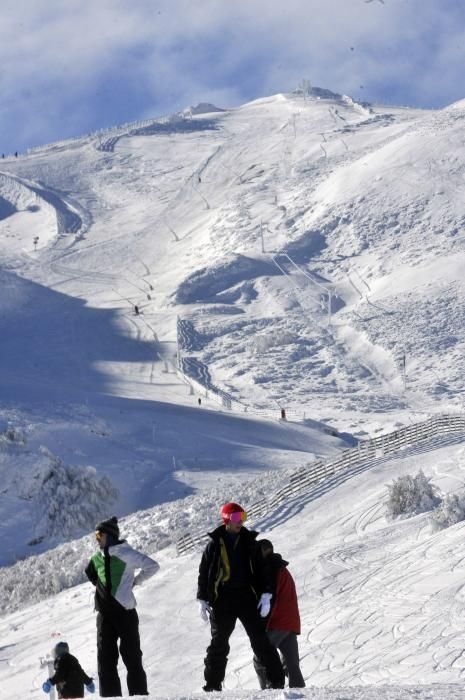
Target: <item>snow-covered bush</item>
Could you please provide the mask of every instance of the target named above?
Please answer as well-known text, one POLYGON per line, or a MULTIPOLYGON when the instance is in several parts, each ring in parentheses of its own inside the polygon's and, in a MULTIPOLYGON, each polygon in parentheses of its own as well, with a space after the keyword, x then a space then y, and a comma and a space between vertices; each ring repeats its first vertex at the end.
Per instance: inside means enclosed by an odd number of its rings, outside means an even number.
POLYGON ((34 499, 39 512, 39 517, 36 530, 42 536, 52 537, 57 535, 61 537, 75 536, 93 529, 96 521, 111 515, 111 507, 115 502, 118 496, 118 491, 107 477, 99 477, 94 467, 76 467, 65 465, 62 460, 49 452, 46 448, 42 448, 49 459, 49 463, 43 466, 35 479, 38 486, 34 499))
POLYGON ((255 353, 263 353, 272 347, 281 346, 293 343, 295 339, 293 335, 289 332, 284 330, 271 333, 271 332, 262 335, 258 335, 253 341, 253 349, 255 353))
POLYGON ((430 521, 434 532, 445 528, 465 520, 465 492, 463 491, 458 494, 447 494, 442 501, 439 506, 434 509, 430 516, 430 521))
POLYGON ((430 511, 438 504, 439 500, 435 493, 435 489, 431 482, 430 478, 426 477, 421 469, 415 476, 409 475, 402 476, 394 480, 391 485, 387 485, 388 497, 386 505, 388 518, 393 518, 399 516, 412 516, 419 513, 430 511))
POLYGON ((23 430, 19 429, 9 424, 7 425, 0 425, 0 446, 13 443, 20 444, 22 445, 26 443, 26 439, 23 430))

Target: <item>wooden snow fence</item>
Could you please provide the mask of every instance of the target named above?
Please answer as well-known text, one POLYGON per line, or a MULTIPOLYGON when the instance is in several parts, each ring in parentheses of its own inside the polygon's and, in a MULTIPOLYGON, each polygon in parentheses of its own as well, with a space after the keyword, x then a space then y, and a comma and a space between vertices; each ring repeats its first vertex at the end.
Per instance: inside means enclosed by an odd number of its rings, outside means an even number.
MULTIPOLYGON (((465 433, 465 415, 457 414, 455 415, 436 415, 423 422, 411 425, 366 441, 360 441, 356 447, 344 450, 337 459, 326 461, 319 460, 295 471, 289 478, 289 482, 270 497, 253 504, 247 509, 249 519, 256 520, 275 511, 285 501, 311 488, 332 476, 346 472, 388 455, 423 442, 437 438, 441 441, 450 436, 465 433)), ((208 536, 204 531, 200 533, 186 533, 177 539, 176 545, 179 556, 207 543, 208 536)))

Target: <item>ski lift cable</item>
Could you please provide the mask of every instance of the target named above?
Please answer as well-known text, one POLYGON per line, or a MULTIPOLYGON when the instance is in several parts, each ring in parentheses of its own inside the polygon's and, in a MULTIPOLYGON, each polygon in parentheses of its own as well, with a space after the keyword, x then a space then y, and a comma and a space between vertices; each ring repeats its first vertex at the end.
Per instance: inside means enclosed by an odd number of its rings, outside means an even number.
POLYGON ((324 285, 317 281, 307 272, 296 263, 290 256, 286 251, 281 251, 280 255, 287 258, 292 265, 308 279, 314 284, 319 287, 323 289, 326 293, 330 294, 333 293, 331 289, 325 285, 324 285))
MULTIPOLYGON (((290 274, 278 263, 275 257, 272 257, 272 259, 275 264, 282 273, 289 281, 296 291, 296 295, 298 298, 298 294, 306 291, 297 285, 290 274)), ((313 295, 309 294, 309 298, 318 304, 320 300, 313 295)))

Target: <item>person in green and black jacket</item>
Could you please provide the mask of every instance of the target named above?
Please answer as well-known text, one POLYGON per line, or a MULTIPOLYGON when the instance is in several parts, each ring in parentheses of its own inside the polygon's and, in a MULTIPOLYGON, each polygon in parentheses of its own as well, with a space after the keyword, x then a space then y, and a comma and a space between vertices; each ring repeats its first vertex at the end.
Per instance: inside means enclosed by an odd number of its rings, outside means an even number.
POLYGON ((284 671, 277 651, 268 638, 261 618, 269 614, 272 588, 271 572, 267 567, 256 541, 257 533, 242 526, 247 517, 243 508, 235 503, 227 503, 221 509, 222 525, 209 534, 211 540, 206 547, 202 557, 199 569, 197 598, 201 618, 206 622, 210 618, 211 642, 206 651, 203 689, 208 692, 221 690, 225 674, 229 649, 229 639, 235 627, 237 619, 241 621, 249 638, 254 653, 266 670, 269 688, 282 688, 284 684, 284 671))
POLYGON ((148 695, 146 675, 142 663, 142 652, 140 646, 139 621, 136 609, 136 601, 131 589, 156 573, 160 566, 156 561, 132 548, 125 540, 120 540, 118 522, 116 516, 96 524, 96 538, 99 544, 99 550, 91 559, 85 571, 88 578, 95 586, 95 608, 97 612, 97 653, 100 697, 120 697, 122 693, 117 668, 119 652, 127 670, 127 687, 130 695, 148 695))

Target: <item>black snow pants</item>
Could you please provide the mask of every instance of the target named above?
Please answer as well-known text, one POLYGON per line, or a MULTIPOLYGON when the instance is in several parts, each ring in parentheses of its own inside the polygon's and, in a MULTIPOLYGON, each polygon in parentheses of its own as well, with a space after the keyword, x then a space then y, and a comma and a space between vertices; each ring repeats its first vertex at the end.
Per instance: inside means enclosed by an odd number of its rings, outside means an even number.
POLYGON ((120 652, 127 671, 127 685, 130 696, 137 695, 148 695, 146 675, 142 663, 142 652, 140 648, 139 621, 136 609, 128 610, 122 609, 110 614, 103 614, 99 612, 97 616, 97 654, 100 697, 122 697, 122 692, 117 667, 120 652))
MULTIPOLYGON (((270 630, 266 633, 271 642, 281 653, 285 675, 288 676, 290 688, 301 688, 305 687, 305 682, 299 664, 299 654, 297 636, 294 632, 283 630, 270 630)), ((265 689, 269 687, 266 669, 259 661, 255 655, 253 661, 261 689, 265 689)))
POLYGON ((257 609, 257 601, 252 589, 231 590, 223 589, 213 606, 210 618, 211 630, 211 642, 206 651, 204 675, 207 687, 220 689, 225 676, 228 655, 230 650, 229 639, 239 618, 249 638, 254 654, 266 670, 267 680, 271 688, 284 688, 284 673, 278 652, 268 639, 262 620, 257 609))

